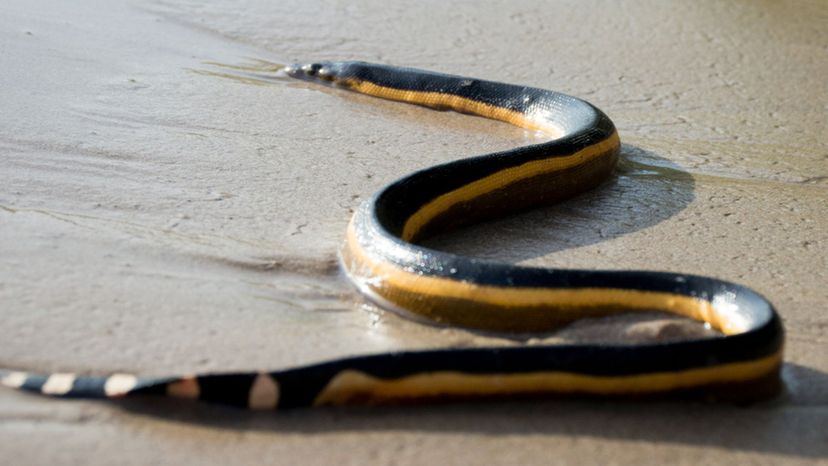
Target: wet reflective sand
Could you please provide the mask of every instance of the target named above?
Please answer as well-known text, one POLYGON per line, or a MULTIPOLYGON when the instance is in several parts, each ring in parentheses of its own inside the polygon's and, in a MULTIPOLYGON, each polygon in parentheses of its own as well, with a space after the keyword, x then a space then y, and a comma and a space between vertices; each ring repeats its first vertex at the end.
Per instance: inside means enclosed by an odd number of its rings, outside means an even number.
POLYGON ((346 458, 355 463, 610 462, 803 463, 828 456, 828 332, 824 310, 828 301, 828 94, 825 87, 828 7, 818 2, 560 4, 530 1, 499 5, 398 4, 360 2, 211 2, 205 5, 176 0, 117 4, 101 1, 30 3, 12 0, 0 7, 0 297, 0 366, 33 370, 126 371, 155 374, 271 368, 392 349, 491 344, 531 344, 546 340, 645 339, 701 331, 683 322, 627 318, 579 326, 526 342, 415 323, 362 302, 339 275, 335 256, 352 209, 388 181, 430 164, 531 142, 538 136, 497 123, 380 101, 275 78, 273 63, 323 59, 359 59, 406 65, 555 89, 587 98, 614 118, 624 144, 618 176, 600 188, 570 202, 433 239, 433 247, 496 259, 543 266, 651 269, 704 274, 743 283, 763 293, 778 307, 787 328, 786 396, 752 408, 687 403, 541 402, 310 411, 266 416, 164 402, 116 404, 54 401, 0 390, 0 458, 25 462, 162 462, 332 462, 346 458))

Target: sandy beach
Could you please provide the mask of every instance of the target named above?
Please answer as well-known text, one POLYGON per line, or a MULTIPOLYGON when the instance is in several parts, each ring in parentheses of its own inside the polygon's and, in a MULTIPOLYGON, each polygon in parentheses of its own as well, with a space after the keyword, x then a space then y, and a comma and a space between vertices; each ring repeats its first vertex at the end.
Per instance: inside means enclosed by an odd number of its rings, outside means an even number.
MULTIPOLYGON (((509 339, 420 324, 374 307, 358 296, 338 271, 337 254, 352 210, 387 182, 426 166, 533 142, 538 135, 482 119, 396 104, 280 78, 273 73, 276 64, 329 59, 376 61, 553 89, 587 99, 613 118, 624 146, 617 176, 598 189, 568 202, 432 239, 432 247, 486 258, 549 267, 662 270, 707 275, 751 286, 777 306, 786 327, 785 393, 775 400, 748 407, 691 402, 540 401, 307 410, 284 413, 254 413, 163 400, 115 403, 53 400, 0 389, 0 462, 7 464, 552 464, 828 464, 828 88, 828 4, 816 1, 694 2, 543 2, 534 0, 500 3, 281 1, 38 1, 6 0, 0 11, 0 367, 24 370, 155 375, 271 369, 354 355, 402 349, 523 344, 509 339)), ((547 339, 630 338, 631 327, 654 333, 672 323, 621 321, 565 330, 547 339)))

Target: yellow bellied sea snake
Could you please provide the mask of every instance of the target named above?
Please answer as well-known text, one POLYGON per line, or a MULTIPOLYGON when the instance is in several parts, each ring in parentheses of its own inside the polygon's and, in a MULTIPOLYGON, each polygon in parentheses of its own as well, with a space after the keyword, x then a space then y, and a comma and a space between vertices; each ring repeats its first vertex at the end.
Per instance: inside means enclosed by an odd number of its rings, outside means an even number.
POLYGON ((543 332, 580 319, 630 311, 664 311, 705 322, 724 333, 720 337, 638 345, 600 344, 466 348, 398 352, 355 357, 259 373, 208 374, 189 377, 149 378, 125 374, 96 377, 59 373, 2 372, 2 384, 54 396, 98 398, 156 394, 195 399, 252 408, 269 409, 349 403, 513 395, 650 396, 669 394, 728 394, 731 399, 768 397, 778 391, 784 329, 771 303, 746 287, 706 277, 659 272, 567 270, 523 267, 460 256, 423 247, 418 242, 435 233, 571 197, 606 180, 616 164, 620 143, 616 128, 604 113, 583 100, 551 91, 404 68, 356 62, 325 62, 286 67, 286 75, 381 98, 477 115, 548 133, 550 141, 426 168, 387 185, 357 209, 348 227, 340 262, 350 278, 363 293, 384 307, 404 310, 446 324, 500 332, 543 332))

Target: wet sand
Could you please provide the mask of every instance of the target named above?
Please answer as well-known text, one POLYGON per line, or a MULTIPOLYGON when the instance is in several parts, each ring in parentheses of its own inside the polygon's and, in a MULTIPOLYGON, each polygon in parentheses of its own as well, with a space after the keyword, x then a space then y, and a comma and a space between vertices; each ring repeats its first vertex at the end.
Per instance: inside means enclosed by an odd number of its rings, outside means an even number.
MULTIPOLYGON (((273 78, 269 64, 322 59, 358 59, 413 66, 559 90, 588 99, 614 118, 625 146, 618 176, 598 190, 566 203, 432 240, 435 247, 497 259, 543 266, 665 270, 709 275, 749 285, 768 297, 779 309, 787 329, 784 396, 749 408, 717 404, 541 401, 396 408, 316 410, 273 415, 163 402, 63 402, 0 390, 0 461, 7 463, 296 463, 560 463, 803 464, 828 458, 828 317, 828 97, 823 76, 828 75, 828 5, 818 2, 758 2, 670 4, 666 2, 516 2, 505 5, 386 4, 382 2, 211 2, 205 6, 179 0, 125 3, 88 0, 65 3, 10 0, 0 6, 0 344, 0 366, 30 370, 160 374, 263 369, 394 349, 518 343, 500 338, 418 324, 366 305, 339 276, 335 256, 352 209, 386 182, 424 166, 533 141, 534 135, 493 122, 369 99, 273 78)), ((597 332, 625 332, 636 324, 623 323, 597 332)), ((581 328, 551 338, 585 338, 581 328)))

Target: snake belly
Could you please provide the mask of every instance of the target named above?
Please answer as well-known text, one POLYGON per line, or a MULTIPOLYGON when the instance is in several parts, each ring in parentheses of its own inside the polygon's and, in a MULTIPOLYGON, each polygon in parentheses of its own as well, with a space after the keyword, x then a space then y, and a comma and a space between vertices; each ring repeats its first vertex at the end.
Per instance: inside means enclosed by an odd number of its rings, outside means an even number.
POLYGON ((379 305, 447 325, 497 332, 544 332, 580 319, 634 311, 663 311, 705 322, 723 333, 722 337, 631 345, 589 344, 446 349, 387 353, 331 360, 316 364, 266 372, 206 374, 183 377, 148 378, 127 374, 92 377, 68 373, 48 374, 8 371, 0 373, 4 385, 54 396, 100 398, 155 394, 261 409, 415 400, 538 395, 636 397, 688 394, 749 401, 771 397, 779 391, 784 334, 780 319, 770 302, 747 287, 703 276, 643 271, 601 271, 523 267, 466 257, 426 248, 419 243, 434 234, 569 198, 601 183, 612 174, 621 144, 613 123, 603 112, 583 100, 553 91, 406 68, 356 62, 321 62, 286 67, 287 76, 380 98, 485 117, 549 134, 549 141, 426 168, 387 185, 357 209, 349 225, 341 255, 342 267, 359 290, 379 305))

